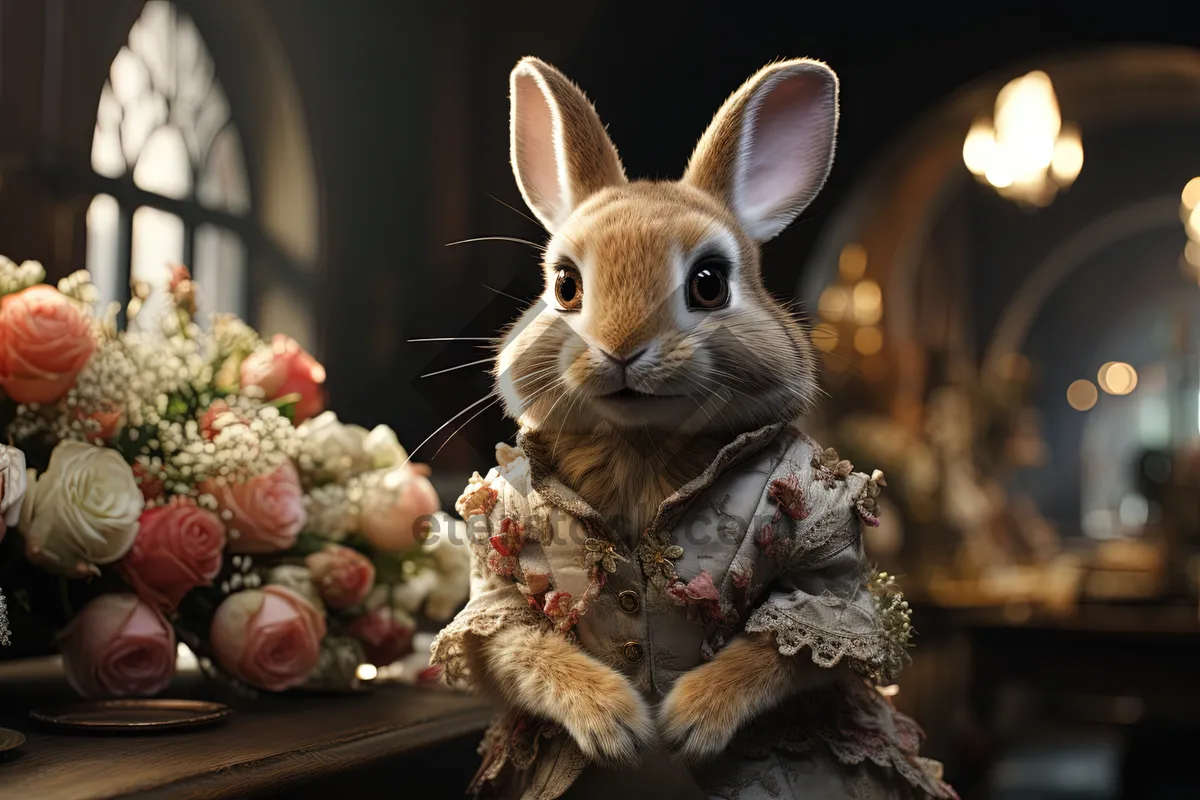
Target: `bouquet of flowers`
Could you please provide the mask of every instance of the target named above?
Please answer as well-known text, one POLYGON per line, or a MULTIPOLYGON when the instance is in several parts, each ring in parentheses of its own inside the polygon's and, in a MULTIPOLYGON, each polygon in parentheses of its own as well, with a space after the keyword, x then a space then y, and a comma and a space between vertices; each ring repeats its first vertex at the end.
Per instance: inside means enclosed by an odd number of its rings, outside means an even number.
POLYGON ((26 630, 57 641, 71 686, 86 697, 148 695, 162 691, 173 678, 179 642, 191 649, 205 672, 241 688, 281 691, 297 687, 350 688, 363 664, 389 665, 411 652, 417 615, 448 620, 467 595, 469 558, 448 536, 425 535, 445 521, 425 467, 411 463, 389 427, 366 429, 343 423, 324 407, 324 368, 288 336, 264 341, 244 322, 228 314, 197 320, 196 288, 185 267, 173 267, 169 285, 156 291, 135 284, 124 331, 118 328, 119 303, 97 313, 97 291, 84 271, 49 286, 39 263, 0 260, 0 438, 0 558, 0 588, 8 592, 8 608, 0 607, 0 640, 9 638, 6 612, 12 615, 14 638, 26 630))

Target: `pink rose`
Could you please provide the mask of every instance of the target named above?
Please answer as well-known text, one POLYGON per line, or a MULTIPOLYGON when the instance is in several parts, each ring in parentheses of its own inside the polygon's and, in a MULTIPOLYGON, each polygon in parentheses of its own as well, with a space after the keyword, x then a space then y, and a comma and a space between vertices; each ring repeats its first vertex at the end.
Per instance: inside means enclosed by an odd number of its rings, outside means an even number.
POLYGON ((330 607, 336 609, 345 609, 362 602, 373 587, 375 579, 375 568, 371 561, 354 549, 334 544, 306 557, 305 562, 324 602, 330 607))
POLYGON ((92 354, 96 346, 87 317, 78 305, 52 287, 40 284, 0 299, 0 387, 14 400, 20 403, 52 403, 64 396, 92 354))
POLYGON ((361 532, 373 546, 387 552, 401 552, 414 546, 423 532, 422 519, 440 510, 440 502, 436 492, 428 478, 402 466, 386 474, 379 483, 369 487, 366 492, 359 520, 361 532))
POLYGON ((358 618, 349 627, 349 634, 363 644, 367 660, 377 666, 386 666, 413 652, 413 639, 415 628, 413 620, 406 615, 385 604, 358 618))
POLYGON ((74 690, 86 698, 117 696, 146 696, 156 694, 168 686, 174 674, 177 653, 174 630, 161 613, 132 594, 101 594, 87 604, 60 634, 60 642, 67 679, 74 690))
POLYGON ((186 500, 177 500, 169 504, 148 509, 142 513, 136 538, 131 549, 118 565, 118 571, 143 599, 165 611, 173 611, 187 592, 198 586, 210 586, 220 570, 226 540, 225 527, 216 515, 186 500))
POLYGON ((90 413, 85 413, 80 409, 76 408, 75 415, 78 420, 85 425, 84 431, 88 434, 90 440, 110 441, 117 435, 124 423, 125 419, 124 409, 118 405, 106 402, 103 407, 90 413))
POLYGON ((298 473, 289 460, 273 472, 254 476, 241 482, 227 482, 207 481, 201 484, 200 491, 215 496, 229 533, 229 551, 239 553, 269 553, 287 549, 293 546, 306 521, 306 514, 298 473))
POLYGON ((323 616, 300 594, 281 586, 270 585, 260 589, 232 593, 218 608, 211 623, 210 638, 218 663, 237 678, 253 686, 270 691, 282 691, 302 684, 317 665, 326 628, 323 616))
POLYGON ((213 401, 198 418, 198 425, 201 433, 205 439, 211 441, 225 428, 230 426, 250 424, 248 420, 234 412, 225 400, 219 399, 213 401))
POLYGON ((267 399, 275 399, 291 394, 298 395, 293 421, 298 424, 320 413, 324 408, 324 392, 323 385, 326 375, 324 367, 305 351, 291 338, 277 333, 269 347, 263 347, 247 357, 241 364, 241 381, 243 387, 255 386, 261 388, 267 399))
POLYGON ((164 490, 164 482, 139 462, 135 462, 132 466, 132 471, 136 482, 145 501, 149 502, 158 498, 164 490))

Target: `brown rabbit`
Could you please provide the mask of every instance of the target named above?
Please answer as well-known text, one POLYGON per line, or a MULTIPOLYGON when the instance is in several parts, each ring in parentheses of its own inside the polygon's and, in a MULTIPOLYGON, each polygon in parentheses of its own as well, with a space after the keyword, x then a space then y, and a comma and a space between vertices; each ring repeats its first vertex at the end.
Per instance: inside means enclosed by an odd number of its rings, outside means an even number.
POLYGON ((726 101, 697 145, 682 181, 629 181, 602 124, 582 92, 551 65, 526 57, 511 75, 513 169, 525 202, 550 233, 543 263, 546 292, 507 333, 494 365, 497 389, 519 430, 518 447, 497 446, 498 467, 471 482, 458 503, 474 554, 471 601, 434 643, 433 655, 451 682, 490 692, 509 710, 487 736, 476 791, 535 798, 633 790, 633 796, 788 797, 952 797, 936 763, 916 754, 919 729, 873 688, 900 671, 908 635, 907 607, 889 581, 874 579, 864 566, 859 525, 871 523, 882 476, 862 474, 791 426, 817 395, 816 362, 806 329, 762 286, 759 246, 782 231, 818 193, 832 165, 838 110, 838 80, 826 65, 805 59, 765 66, 726 101), (673 790, 651 787, 665 775, 673 790))

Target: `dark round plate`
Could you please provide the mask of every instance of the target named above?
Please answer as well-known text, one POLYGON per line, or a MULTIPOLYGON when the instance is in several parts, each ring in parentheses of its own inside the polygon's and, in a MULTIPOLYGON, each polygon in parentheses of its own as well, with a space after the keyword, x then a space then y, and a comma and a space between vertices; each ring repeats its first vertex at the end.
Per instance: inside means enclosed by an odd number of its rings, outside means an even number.
POLYGON ((0 752, 8 751, 19 747, 25 743, 26 739, 25 735, 18 731, 4 728, 0 728, 0 752))
POLYGON ((222 704, 204 701, 164 699, 116 699, 99 701, 88 701, 30 711, 30 717, 37 722, 59 728, 97 732, 138 733, 203 727, 217 722, 232 714, 232 709, 222 704))

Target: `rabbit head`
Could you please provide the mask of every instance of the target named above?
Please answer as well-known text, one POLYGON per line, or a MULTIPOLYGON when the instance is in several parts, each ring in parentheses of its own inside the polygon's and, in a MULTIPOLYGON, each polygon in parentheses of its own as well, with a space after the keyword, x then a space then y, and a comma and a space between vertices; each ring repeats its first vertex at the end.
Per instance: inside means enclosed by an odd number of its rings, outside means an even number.
POLYGON ((739 432, 794 418, 805 410, 816 394, 816 358, 806 330, 762 285, 759 247, 793 221, 820 190, 832 165, 837 119, 837 78, 826 65, 812 60, 783 61, 763 68, 725 101, 695 149, 681 181, 628 181, 616 151, 594 109, 581 90, 554 67, 527 57, 511 73, 511 159, 523 200, 551 234, 544 252, 545 293, 505 334, 494 368, 497 387, 508 415, 530 429, 549 428, 583 433, 605 426, 739 432))

